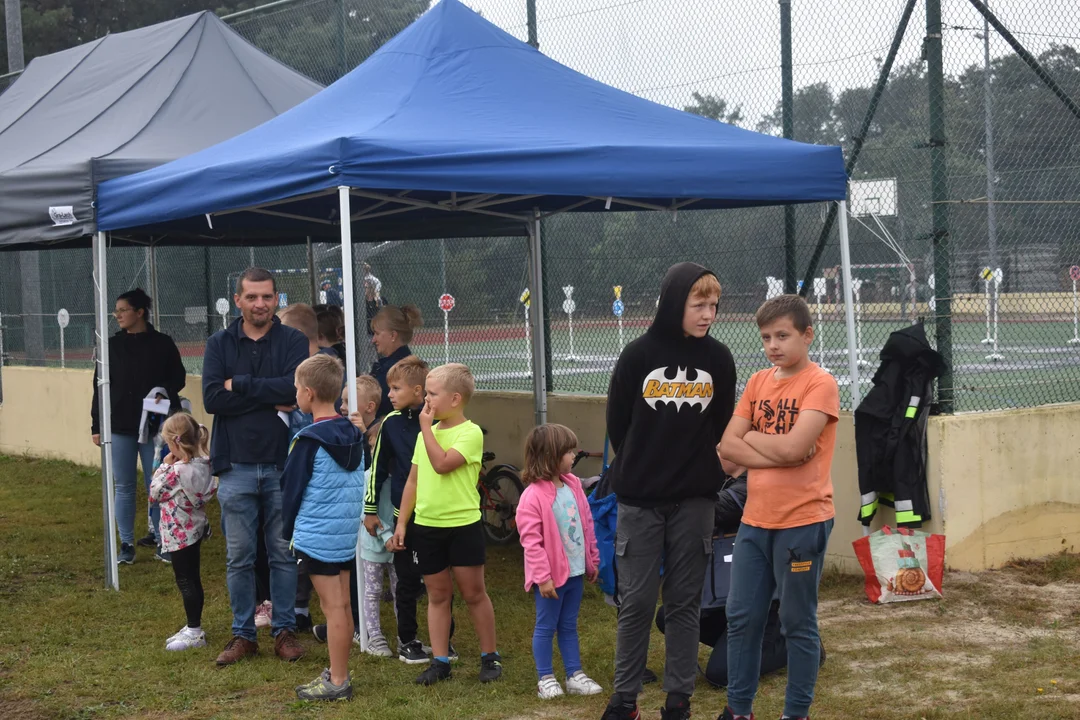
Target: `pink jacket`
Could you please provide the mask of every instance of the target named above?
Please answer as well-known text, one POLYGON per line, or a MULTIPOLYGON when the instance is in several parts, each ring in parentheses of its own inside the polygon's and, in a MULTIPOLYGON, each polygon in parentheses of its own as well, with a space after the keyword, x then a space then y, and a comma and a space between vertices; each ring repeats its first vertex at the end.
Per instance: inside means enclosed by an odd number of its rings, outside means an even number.
MULTIPOLYGON (((546 481, 537 481, 528 486, 522 494, 517 508, 516 519, 521 544, 524 550, 525 576, 525 591, 531 592, 533 585, 538 585, 550 579, 557 588, 563 586, 569 578, 569 564, 552 508, 556 498, 557 490, 553 483, 546 481)), ((579 479, 574 474, 566 474, 560 478, 571 490, 576 500, 585 542, 585 562, 587 574, 596 571, 599 566, 599 553, 595 536, 591 511, 579 479)))

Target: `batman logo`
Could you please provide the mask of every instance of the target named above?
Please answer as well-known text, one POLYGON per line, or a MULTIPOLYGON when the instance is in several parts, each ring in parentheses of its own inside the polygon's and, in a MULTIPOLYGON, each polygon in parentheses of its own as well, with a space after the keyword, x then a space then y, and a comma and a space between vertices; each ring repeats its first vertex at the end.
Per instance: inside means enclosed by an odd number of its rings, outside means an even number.
POLYGON ((702 413, 707 408, 713 396, 713 379, 709 373, 698 369, 694 370, 695 380, 688 379, 687 368, 678 367, 672 379, 667 376, 671 368, 661 367, 653 370, 647 375, 643 384, 642 397, 654 411, 658 402, 672 403, 678 411, 684 404, 692 406, 697 405, 702 413))

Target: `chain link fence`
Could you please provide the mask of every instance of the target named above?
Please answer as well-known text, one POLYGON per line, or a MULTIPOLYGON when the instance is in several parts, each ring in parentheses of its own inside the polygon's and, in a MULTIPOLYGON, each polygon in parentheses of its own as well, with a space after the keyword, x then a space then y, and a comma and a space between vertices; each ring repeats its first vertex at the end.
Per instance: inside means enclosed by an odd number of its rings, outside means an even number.
MULTIPOLYGON (((951 347, 953 373, 938 390, 961 412, 1080 400, 1080 343, 1076 343, 1076 289, 1069 269, 1080 261, 1080 121, 970 0, 940 0, 943 102, 931 107, 926 1, 917 1, 903 34, 906 0, 852 0, 842 6, 791 0, 791 96, 785 103, 781 35, 784 3, 639 0, 536 0, 533 24, 528 0, 471 0, 468 5, 522 40, 536 39, 543 53, 583 73, 645 98, 749 129, 843 147, 849 160, 855 153, 849 222, 858 310, 858 354, 870 376, 889 333, 922 318, 932 340, 951 347), (892 58, 887 82, 868 121, 876 82, 892 58), (945 119, 945 145, 932 142, 931 118, 945 119), (942 151, 947 173, 931 174, 932 153, 942 151), (935 281, 947 267, 949 283, 935 281)), ((603 393, 620 348, 648 327, 666 267, 690 259, 714 269, 725 287, 714 335, 729 345, 739 364, 740 383, 766 364, 751 316, 759 304, 790 282, 801 281, 819 327, 812 357, 837 374, 845 404, 850 405, 837 233, 824 205, 669 213, 591 213, 551 217, 543 222, 549 349, 549 388, 558 392, 603 393)), ((532 386, 523 293, 528 288, 525 239, 456 239, 357 245, 357 278, 368 262, 387 302, 418 304, 427 321, 412 346, 429 361, 460 360, 473 366, 483 388, 524 390, 532 386), (437 300, 446 291, 457 303, 444 317, 437 300)), ((217 298, 229 298, 236 274, 252 262, 275 271, 288 302, 312 300, 307 247, 282 248, 110 250, 110 294, 155 283, 161 329, 176 338, 192 371, 199 371, 202 342, 223 320, 213 311, 217 298)), ((302 0, 279 3, 226 18, 239 33, 266 52, 326 84, 352 68, 426 9, 426 0, 302 0)), ((0 276, 4 361, 60 364, 56 311, 64 306, 73 316, 65 338, 65 363, 89 365, 93 309, 88 250, 5 255, 0 276), (31 255, 38 258, 40 286, 27 285, 31 255)), ((1067 0, 993 0, 988 4, 1006 32, 1068 99, 1080 100, 1080 16, 1067 0)), ((337 283, 341 271, 333 245, 313 247, 316 280, 337 283)))

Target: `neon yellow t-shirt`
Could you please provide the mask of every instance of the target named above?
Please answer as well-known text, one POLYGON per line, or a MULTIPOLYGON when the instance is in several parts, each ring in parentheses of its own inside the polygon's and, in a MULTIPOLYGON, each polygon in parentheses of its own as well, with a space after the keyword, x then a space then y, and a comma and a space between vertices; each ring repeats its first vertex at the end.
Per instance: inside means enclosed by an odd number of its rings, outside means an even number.
POLYGON ((460 527, 472 524, 481 520, 480 499, 477 487, 479 472, 483 451, 483 435, 481 429, 470 420, 461 424, 444 430, 437 425, 433 427, 434 438, 444 450, 457 450, 466 461, 463 465, 444 475, 437 473, 430 463, 422 433, 418 435, 412 461, 417 467, 417 483, 415 517, 415 524, 431 527, 460 527))

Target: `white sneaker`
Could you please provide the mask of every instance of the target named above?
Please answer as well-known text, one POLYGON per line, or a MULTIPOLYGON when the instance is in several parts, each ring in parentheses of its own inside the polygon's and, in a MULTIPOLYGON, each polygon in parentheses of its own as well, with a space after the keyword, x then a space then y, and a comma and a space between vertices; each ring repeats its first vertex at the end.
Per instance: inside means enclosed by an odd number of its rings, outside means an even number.
POLYGON ((381 658, 393 658, 394 654, 389 646, 387 641, 383 635, 376 635, 368 638, 368 645, 365 652, 370 655, 381 658))
POLYGON ((266 601, 256 606, 255 615, 255 625, 256 629, 266 628, 271 626, 272 614, 272 605, 270 601, 266 601))
POLYGON ((167 640, 166 651, 181 651, 196 648, 204 647, 207 645, 205 633, 201 630, 193 630, 186 626, 167 640))
POLYGON ((579 695, 583 696, 599 694, 603 692, 603 688, 597 683, 585 675, 583 671, 579 670, 566 680, 566 692, 571 695, 579 695))
POLYGON ((548 700, 563 696, 564 692, 562 688, 554 676, 549 675, 542 678, 538 683, 538 697, 543 700, 548 700))

